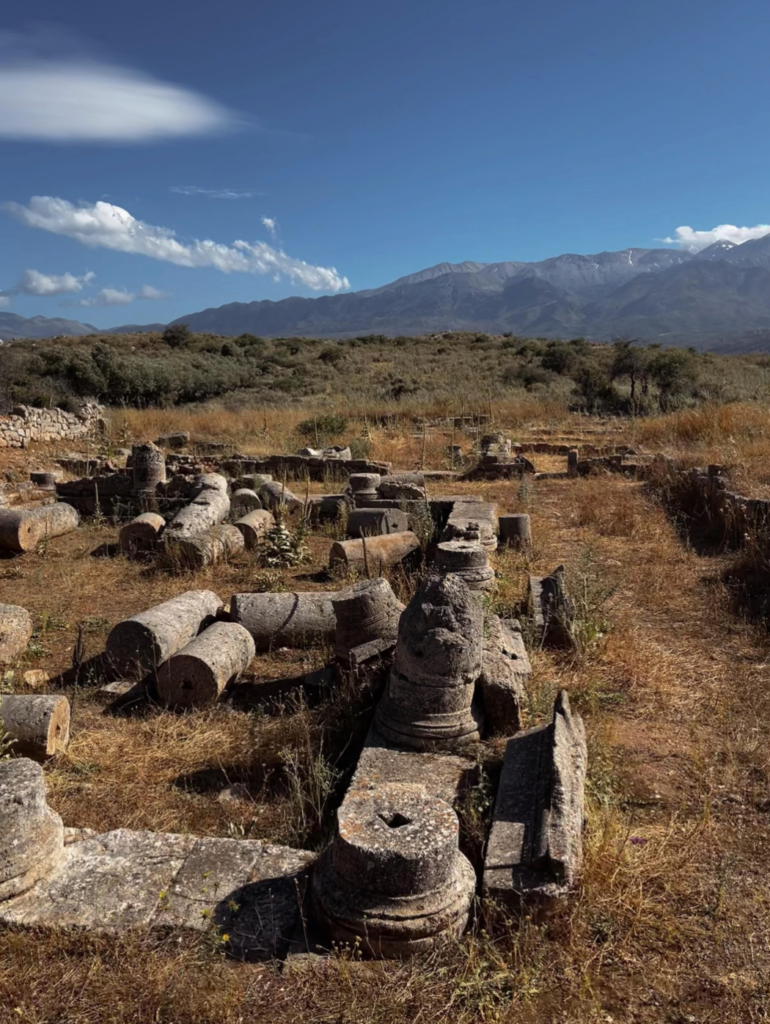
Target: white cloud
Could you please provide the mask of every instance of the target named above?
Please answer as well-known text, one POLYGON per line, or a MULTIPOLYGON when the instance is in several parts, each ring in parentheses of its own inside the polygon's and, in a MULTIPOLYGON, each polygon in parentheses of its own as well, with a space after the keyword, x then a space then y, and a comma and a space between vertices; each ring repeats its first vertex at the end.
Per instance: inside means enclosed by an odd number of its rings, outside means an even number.
POLYGON ((6 296, 0 294, 0 309, 7 308, 10 304, 10 299, 6 296))
POLYGON ((91 282, 96 275, 91 271, 80 277, 67 273, 56 275, 46 275, 34 269, 27 269, 23 273, 18 284, 12 288, 0 291, 0 297, 4 300, 3 305, 9 305, 12 297, 20 294, 44 297, 80 292, 83 287, 91 282))
POLYGON ((278 225, 277 219, 264 216, 261 217, 261 222, 267 229, 270 233, 273 239, 275 239, 278 225))
POLYGON ((231 200, 250 199, 263 194, 263 193, 255 191, 230 189, 228 188, 203 188, 195 186, 171 186, 171 191, 178 194, 187 195, 201 195, 210 198, 231 200))
POLYGON ((131 292, 124 288, 111 288, 107 287, 100 290, 96 295, 80 300, 76 305, 85 306, 116 306, 127 305, 137 300, 161 300, 168 297, 167 293, 148 285, 144 285, 136 292, 131 292))
POLYGON ((723 224, 707 231, 700 231, 688 226, 681 226, 676 229, 675 236, 662 239, 666 244, 675 244, 691 252, 697 252, 719 241, 727 241, 737 244, 762 237, 770 233, 770 225, 757 225, 753 227, 740 227, 728 224, 723 224))
POLYGON ((317 266, 295 259, 263 242, 250 243, 239 239, 228 245, 208 240, 193 240, 188 244, 179 241, 173 230, 139 221, 123 208, 102 201, 77 206, 64 199, 44 196, 33 196, 27 206, 7 202, 4 207, 25 225, 72 238, 91 248, 103 247, 117 251, 140 255, 186 267, 210 267, 225 273, 236 272, 260 274, 280 274, 313 290, 337 292, 350 286, 347 278, 339 274, 336 269, 317 266))
POLYGON ((137 142, 219 132, 244 124, 243 119, 215 102, 184 87, 160 81, 139 71, 112 64, 75 50, 71 40, 61 36, 50 38, 2 32, 0 36, 0 138, 19 140, 44 140, 58 142, 137 142))

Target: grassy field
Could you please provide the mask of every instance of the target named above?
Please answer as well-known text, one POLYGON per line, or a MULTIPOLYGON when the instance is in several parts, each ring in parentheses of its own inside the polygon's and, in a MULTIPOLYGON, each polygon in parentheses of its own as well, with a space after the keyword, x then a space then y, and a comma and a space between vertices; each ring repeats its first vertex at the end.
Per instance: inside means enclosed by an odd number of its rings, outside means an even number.
MULTIPOLYGON (((534 672, 528 698, 528 724, 542 721, 558 688, 565 686, 587 725, 590 753, 585 871, 571 899, 549 919, 507 918, 493 908, 480 908, 473 930, 450 948, 403 963, 368 963, 342 950, 330 959, 287 964, 233 964, 209 943, 134 937, 117 940, 0 932, 0 1020, 38 1024, 239 1024, 390 1024, 489 1021, 562 1024, 762 1022, 770 1018, 770 882, 765 864, 770 827, 770 701, 766 677, 770 646, 766 625, 738 617, 723 577, 735 554, 713 550, 696 554, 647 485, 617 477, 434 486, 480 494, 506 512, 530 512, 535 548, 526 556, 497 552, 495 610, 511 611, 525 595, 527 575, 564 564, 578 605, 581 643, 571 655, 531 650, 534 672)), ((50 800, 68 826, 141 828, 261 838, 315 849, 324 843, 340 784, 319 786, 319 761, 343 774, 344 737, 367 721, 367 695, 342 694, 318 709, 288 704, 270 714, 240 711, 227 704, 183 716, 156 709, 136 717, 107 716, 86 679, 68 691, 74 714, 71 748, 46 768, 50 800), (224 780, 245 782, 249 798, 222 803, 217 793, 224 780)), ((338 587, 322 578, 333 531, 312 536, 310 564, 270 575, 250 558, 183 577, 119 558, 94 558, 92 552, 117 536, 112 523, 86 523, 78 533, 52 541, 43 551, 0 561, 0 596, 33 611, 37 629, 23 665, 59 672, 70 666, 78 625, 82 623, 88 656, 97 654, 112 623, 184 589, 206 587, 226 598, 241 589, 338 587)), ((727 466, 745 494, 763 495, 770 486, 770 412, 755 403, 707 405, 643 419, 604 419, 566 412, 566 406, 530 394, 512 402, 493 398, 485 412, 517 441, 551 440, 619 444, 727 466)), ((308 440, 296 428, 329 410, 323 402, 291 409, 220 405, 112 412, 111 429, 115 446, 177 428, 229 441, 246 453, 293 450, 308 440)), ((447 444, 473 442, 458 430, 422 425, 442 412, 441 405, 390 409, 389 423, 351 402, 343 436, 402 468, 445 466, 447 444)), ((249 672, 260 681, 322 665, 328 652, 317 650, 259 656, 249 672)), ((15 477, 47 464, 51 450, 41 445, 22 452, 0 452, 0 469, 15 477)), ((532 455, 537 469, 561 468, 562 458, 532 455)), ((501 758, 503 741, 494 741, 483 752, 490 765, 501 758)), ((405 598, 415 581, 400 578, 396 583, 405 598)))

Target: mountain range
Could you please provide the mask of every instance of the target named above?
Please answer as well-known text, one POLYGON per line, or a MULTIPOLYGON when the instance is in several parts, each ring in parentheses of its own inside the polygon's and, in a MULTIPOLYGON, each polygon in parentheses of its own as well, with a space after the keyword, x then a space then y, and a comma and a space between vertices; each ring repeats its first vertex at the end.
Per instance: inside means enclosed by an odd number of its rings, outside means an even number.
MULTIPOLYGON (((343 337, 378 332, 386 335, 431 333, 449 329, 566 338, 582 336, 598 340, 627 337, 670 344, 691 344, 701 348, 733 351, 770 348, 770 234, 739 245, 721 241, 696 253, 678 250, 634 248, 591 255, 566 254, 537 262, 439 264, 375 289, 329 296, 229 304, 181 316, 173 323, 187 323, 192 331, 231 335, 343 337)), ((8 328, 4 324, 13 314, 0 314, 0 336, 42 337, 46 321, 40 316, 8 328)), ((51 334, 87 334, 95 329, 72 321, 51 321, 51 334)), ((112 334, 159 329, 160 324, 113 328, 112 334)))

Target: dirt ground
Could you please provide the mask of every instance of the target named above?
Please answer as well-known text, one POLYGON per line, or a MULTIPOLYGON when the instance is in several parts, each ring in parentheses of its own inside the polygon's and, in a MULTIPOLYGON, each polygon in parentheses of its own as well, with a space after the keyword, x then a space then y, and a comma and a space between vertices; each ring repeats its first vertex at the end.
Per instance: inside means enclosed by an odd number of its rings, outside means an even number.
MULTIPOLYGON (((525 596, 527 575, 565 565, 578 612, 580 647, 571 655, 532 650, 533 673, 527 709, 530 724, 547 716, 555 691, 565 686, 587 725, 590 761, 584 874, 572 898, 548 919, 507 918, 493 908, 481 908, 468 936, 444 950, 403 963, 368 963, 343 950, 328 959, 280 964, 234 964, 208 945, 137 936, 116 940, 0 932, 0 1022, 172 1022, 354 1024, 365 1022, 666 1022, 760 1022, 770 1020, 770 882, 766 863, 770 836, 768 638, 766 627, 738 618, 722 580, 730 553, 698 554, 686 544, 646 485, 612 475, 584 479, 433 485, 432 492, 475 493, 498 503, 499 512, 529 511, 535 547, 526 556, 500 551, 493 557, 498 579, 492 610, 512 613, 525 596)), ((139 828, 249 837, 312 847, 325 842, 324 827, 287 781, 288 752, 300 750, 309 781, 320 748, 334 763, 336 736, 369 713, 364 701, 312 709, 290 703, 269 711, 240 711, 228 703, 185 715, 152 708, 135 715, 110 715, 82 672, 78 684, 61 683, 73 706, 72 743, 46 769, 50 801, 68 826, 139 828), (223 801, 219 793, 226 781, 245 781, 248 799, 223 801)), ((37 627, 21 669, 43 667, 54 676, 70 668, 79 625, 88 657, 98 654, 113 623, 186 589, 211 588, 227 601, 232 593, 260 588, 337 589, 339 582, 323 576, 333 534, 312 536, 310 564, 271 576, 250 557, 184 577, 94 551, 117 540, 115 525, 86 523, 78 532, 49 542, 44 551, 0 560, 0 601, 28 607, 37 627)), ((249 677, 266 681, 323 665, 327 651, 274 652, 254 660, 249 677)), ((0 469, 22 474, 45 463, 44 449, 0 455, 0 469)), ((547 457, 532 456, 538 469, 557 468, 547 457)), ((400 580, 402 596, 409 597, 410 581, 400 580)))

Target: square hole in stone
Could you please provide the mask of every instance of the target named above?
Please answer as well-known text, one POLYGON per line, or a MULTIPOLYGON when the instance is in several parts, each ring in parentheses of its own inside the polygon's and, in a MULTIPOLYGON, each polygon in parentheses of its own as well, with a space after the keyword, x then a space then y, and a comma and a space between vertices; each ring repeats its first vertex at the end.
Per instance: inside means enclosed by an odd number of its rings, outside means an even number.
POLYGON ((411 820, 399 812, 395 812, 390 814, 380 814, 379 817, 389 828, 399 828, 411 823, 411 820))

